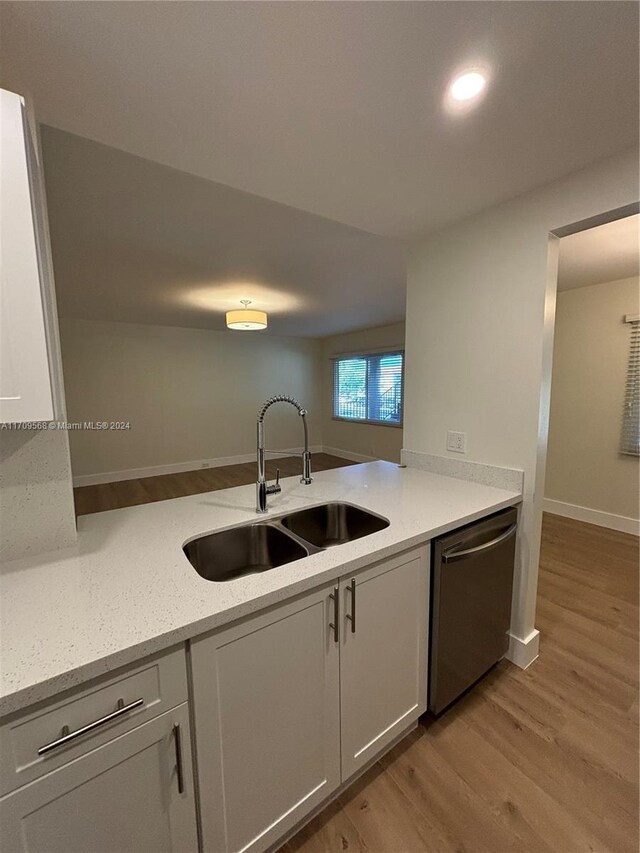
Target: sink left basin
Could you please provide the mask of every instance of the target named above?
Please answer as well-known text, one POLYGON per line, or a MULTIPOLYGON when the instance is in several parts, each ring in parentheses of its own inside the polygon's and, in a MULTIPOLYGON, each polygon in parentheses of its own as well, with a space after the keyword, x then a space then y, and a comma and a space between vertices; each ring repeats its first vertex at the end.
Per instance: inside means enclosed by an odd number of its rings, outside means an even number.
POLYGON ((279 528, 268 524, 252 524, 210 534, 192 540, 183 547, 184 553, 200 576, 213 582, 225 582, 245 575, 263 572, 308 556, 310 552, 301 544, 279 528))

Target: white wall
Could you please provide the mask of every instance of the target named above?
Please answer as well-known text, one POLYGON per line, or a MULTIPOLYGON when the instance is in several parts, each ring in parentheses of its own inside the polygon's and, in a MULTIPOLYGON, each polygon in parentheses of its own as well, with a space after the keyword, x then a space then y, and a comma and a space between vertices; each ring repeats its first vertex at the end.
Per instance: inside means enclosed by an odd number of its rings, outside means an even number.
POLYGON ((625 314, 639 314, 639 281, 636 277, 558 292, 556 314, 549 436, 546 472, 545 498, 629 519, 639 519, 639 458, 619 453, 619 447, 631 326, 622 322, 625 314))
POLYGON ((406 394, 404 446, 409 450, 446 456, 445 442, 447 428, 468 432, 467 459, 525 470, 525 492, 514 594, 512 634, 524 641, 534 629, 548 411, 558 239, 548 237, 550 232, 638 201, 638 154, 633 150, 449 227, 414 244, 409 256, 406 355, 406 394))
POLYGON ((333 391, 332 358, 337 355, 348 353, 366 353, 389 347, 404 349, 405 329, 404 322, 351 332, 326 338, 322 342, 323 410, 323 419, 322 432, 324 445, 330 449, 337 449, 359 455, 396 462, 400 462, 400 454, 403 444, 403 427, 368 424, 350 423, 333 419, 333 391))
MULTIPOLYGON (((74 477, 255 453, 257 412, 262 402, 276 393, 293 394, 309 409, 310 443, 321 444, 322 402, 320 371, 320 345, 316 340, 247 333, 68 319, 61 321, 61 339, 69 421, 131 421, 130 431, 74 431, 69 433, 74 477)), ((302 446, 301 421, 292 407, 283 404, 271 408, 266 425, 267 447, 276 449, 302 446)))

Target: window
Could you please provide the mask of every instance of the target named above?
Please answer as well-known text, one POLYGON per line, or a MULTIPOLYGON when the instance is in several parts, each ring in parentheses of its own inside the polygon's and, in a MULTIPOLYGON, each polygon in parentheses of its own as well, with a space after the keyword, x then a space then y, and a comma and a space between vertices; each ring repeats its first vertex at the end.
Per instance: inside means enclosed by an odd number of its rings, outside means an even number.
POLYGON ((333 364, 333 418, 355 421, 398 426, 402 425, 403 387, 403 373, 404 353, 399 351, 362 355, 352 355, 335 358, 333 364))
POLYGON ((636 317, 630 318, 625 321, 630 324, 631 332, 629 358, 627 372, 621 436, 620 452, 627 454, 640 456, 640 318, 636 317))

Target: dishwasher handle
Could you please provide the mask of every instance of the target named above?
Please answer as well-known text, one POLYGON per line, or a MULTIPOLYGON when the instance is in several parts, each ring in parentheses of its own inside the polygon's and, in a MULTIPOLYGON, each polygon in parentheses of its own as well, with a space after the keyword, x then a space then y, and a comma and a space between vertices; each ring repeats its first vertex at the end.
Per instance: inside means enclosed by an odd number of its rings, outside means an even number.
POLYGON ((444 563, 450 563, 491 550, 509 539, 516 534, 517 527, 517 523, 513 523, 506 531, 496 538, 484 544, 471 548, 460 551, 450 551, 443 553, 442 558, 444 563))

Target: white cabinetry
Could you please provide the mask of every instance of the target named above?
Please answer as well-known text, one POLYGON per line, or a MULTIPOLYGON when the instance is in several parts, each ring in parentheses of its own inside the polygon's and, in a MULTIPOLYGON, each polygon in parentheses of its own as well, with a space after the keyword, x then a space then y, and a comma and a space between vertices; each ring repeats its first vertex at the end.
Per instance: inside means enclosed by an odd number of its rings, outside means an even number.
POLYGON ((429 603, 428 550, 423 547, 389 559, 216 633, 198 639, 191 644, 193 691, 203 847, 205 853, 234 853, 266 850, 407 730, 426 709, 427 636, 429 603))
POLYGON ((428 552, 424 550, 410 552, 372 567, 341 581, 340 588, 344 618, 340 658, 342 777, 345 781, 396 739, 426 709, 427 693, 427 636, 429 607, 428 552))
POLYGON ((48 421, 54 419, 58 392, 57 366, 54 352, 57 342, 56 320, 52 308, 54 300, 41 176, 34 146, 27 121, 23 99, 17 94, 0 89, 0 418, 0 422, 48 421))
POLYGON ((185 648, 179 648, 73 692, 65 698, 48 703, 4 722, 0 728, 2 758, 1 791, 8 791, 0 800, 1 850, 5 853, 196 853, 198 845, 187 692, 185 648))
POLYGON ((188 706, 184 704, 140 726, 29 784, 0 800, 0 820, 3 835, 2 848, 7 853, 134 853, 196 853, 197 840, 189 741, 188 706), (183 791, 178 790, 178 757, 176 753, 178 731, 181 735, 183 791))
POLYGON ((328 623, 333 619, 332 584, 222 631, 194 641, 191 646, 192 672, 203 847, 207 853, 265 850, 335 790, 340 783, 339 700, 339 650, 328 623))
MULTIPOLYGON (((192 704, 202 853, 262 853, 276 845, 411 728, 426 709, 429 593, 429 551, 424 545, 365 568, 190 642, 192 704)), ((0 814, 3 853, 193 853, 198 847, 185 650, 179 647, 4 720, 0 726, 0 814)))

